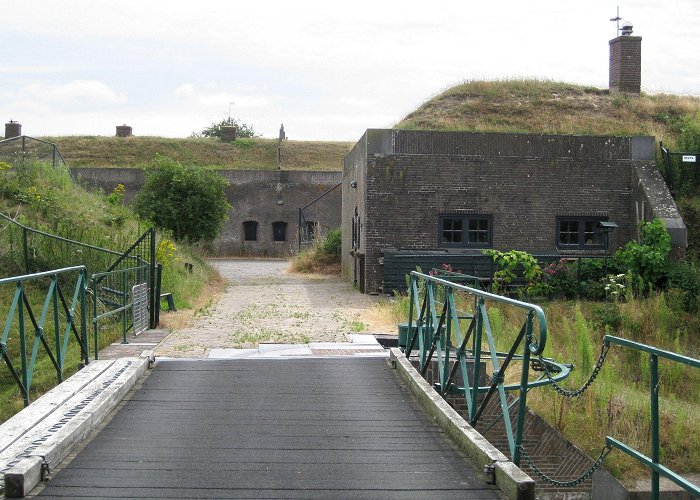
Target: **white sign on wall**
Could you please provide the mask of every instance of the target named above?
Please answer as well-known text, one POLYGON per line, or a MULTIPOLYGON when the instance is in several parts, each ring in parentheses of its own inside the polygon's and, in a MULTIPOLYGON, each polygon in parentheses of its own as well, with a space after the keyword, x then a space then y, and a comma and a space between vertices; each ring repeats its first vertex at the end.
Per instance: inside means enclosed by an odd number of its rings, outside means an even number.
POLYGON ((685 162, 689 162, 693 163, 696 162, 696 155, 683 155, 682 157, 682 161, 685 162))

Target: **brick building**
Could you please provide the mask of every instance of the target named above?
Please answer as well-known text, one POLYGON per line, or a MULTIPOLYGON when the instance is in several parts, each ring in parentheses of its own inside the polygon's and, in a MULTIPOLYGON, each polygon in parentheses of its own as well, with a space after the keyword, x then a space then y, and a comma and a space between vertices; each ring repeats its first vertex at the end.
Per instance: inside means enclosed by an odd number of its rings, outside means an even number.
MULTIPOLYGON (((250 256, 285 257, 295 253, 298 247, 299 209, 311 203, 304 211, 302 230, 307 233, 315 231, 326 231, 340 226, 340 189, 332 189, 341 182, 341 173, 329 171, 308 171, 220 170, 219 174, 230 183, 225 193, 232 206, 222 232, 213 245, 214 256, 250 256)), ((143 170, 123 168, 71 168, 72 173, 88 185, 100 188, 109 193, 120 183, 125 185, 127 202, 131 201, 141 188, 145 180, 143 170)))
POLYGON ((638 222, 660 217, 670 231, 675 252, 682 252, 687 244, 686 229, 670 194, 655 165, 655 141, 653 137, 610 137, 391 130, 369 129, 344 160, 342 195, 343 260, 342 271, 344 278, 355 281, 363 292, 384 291, 384 255, 389 252, 436 254, 445 262, 456 256, 481 255, 484 248, 503 250, 516 249, 553 256, 606 255, 637 237, 638 222))

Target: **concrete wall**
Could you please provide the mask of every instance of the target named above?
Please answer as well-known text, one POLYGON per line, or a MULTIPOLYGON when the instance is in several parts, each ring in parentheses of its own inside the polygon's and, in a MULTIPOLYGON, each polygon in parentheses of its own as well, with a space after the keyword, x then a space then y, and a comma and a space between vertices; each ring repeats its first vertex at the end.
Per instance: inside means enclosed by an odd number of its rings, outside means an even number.
MULTIPOLYGON (((338 184, 342 176, 341 172, 313 171, 282 171, 227 170, 217 172, 231 183, 226 191, 227 197, 232 206, 229 217, 220 236, 214 243, 214 255, 219 256, 286 256, 296 251, 297 243, 299 208, 303 207, 338 184), (258 221, 257 241, 244 241, 243 221, 258 221), (287 222, 286 241, 273 241, 272 223, 278 221, 287 222)), ((73 168, 72 173, 88 185, 100 188, 109 194, 119 182, 126 186, 126 202, 131 202, 144 183, 144 172, 138 169, 108 168, 93 169, 87 168, 73 168)), ((316 222, 325 230, 340 227, 341 189, 336 189, 304 211, 306 220, 316 222)))
MULTIPOLYGON (((580 251, 558 250, 556 246, 556 218, 560 216, 580 216, 603 217, 618 224, 619 228, 610 235, 610 249, 614 250, 637 236, 634 198, 665 190, 665 183, 647 172, 654 171, 654 138, 607 137, 375 130, 369 130, 345 160, 343 189, 352 195, 343 202, 343 228, 349 230, 348 220, 357 205, 363 220, 361 243, 368 291, 378 290, 382 282, 381 250, 388 248, 423 250, 438 249, 438 219, 441 214, 483 214, 492 216, 492 247, 501 250, 516 249, 565 255, 580 255, 580 251), (642 189, 646 194, 633 194, 639 183, 637 171, 644 172, 644 179, 653 189, 642 189), (352 177, 359 183, 356 189, 347 188, 352 177)), ((357 259, 349 255, 348 239, 344 237, 343 274, 347 278, 356 273, 357 259)), ((586 253, 606 253, 601 250, 586 253)))

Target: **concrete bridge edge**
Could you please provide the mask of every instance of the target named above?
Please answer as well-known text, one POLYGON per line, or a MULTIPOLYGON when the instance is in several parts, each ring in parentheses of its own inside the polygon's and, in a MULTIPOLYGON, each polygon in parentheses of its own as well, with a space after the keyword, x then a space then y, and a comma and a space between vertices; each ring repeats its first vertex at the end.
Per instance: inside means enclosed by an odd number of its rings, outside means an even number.
MULTIPOLYGON (((525 473, 464 420, 419 374, 400 350, 393 347, 390 351, 389 364, 396 370, 399 377, 408 387, 424 410, 446 433, 465 454, 478 466, 493 467, 495 472, 495 483, 508 498, 516 500, 535 500, 535 481, 525 473)), ((484 481, 488 483, 488 478, 485 474, 484 481)))
MULTIPOLYGON (((123 358, 116 360, 93 362, 23 410, 5 424, 22 435, 16 444, 22 441, 32 443, 25 451, 17 454, 17 462, 4 472, 4 494, 6 498, 22 498, 41 482, 49 471, 49 465, 54 468, 99 425, 101 420, 113 410, 153 364, 155 357, 152 351, 145 351, 137 358, 123 358), (101 387, 99 394, 95 390, 88 398, 90 402, 75 403, 85 391, 92 391, 96 387, 101 387), (21 430, 24 411, 29 413, 33 422, 21 430)), ((11 451, 10 445, 4 451, 11 451)))

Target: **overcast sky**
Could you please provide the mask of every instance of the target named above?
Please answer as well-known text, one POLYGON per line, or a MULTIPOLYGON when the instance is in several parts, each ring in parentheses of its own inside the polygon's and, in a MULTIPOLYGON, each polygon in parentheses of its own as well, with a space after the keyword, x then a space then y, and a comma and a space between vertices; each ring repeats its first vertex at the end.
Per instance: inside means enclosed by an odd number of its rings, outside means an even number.
POLYGON ((276 137, 282 122, 290 139, 317 140, 357 140, 367 128, 388 128, 427 99, 458 82, 471 79, 542 78, 608 88, 608 41, 615 36, 615 23, 610 21, 619 2, 621 17, 634 23, 634 34, 642 37, 642 90, 700 95, 700 0, 570 1, 566 0, 416 1, 283 1, 171 1, 0 0, 0 120, 19 120, 26 135, 114 135, 116 125, 131 124, 135 135, 183 137, 227 116, 232 102, 231 115, 251 125, 265 137, 276 137))

